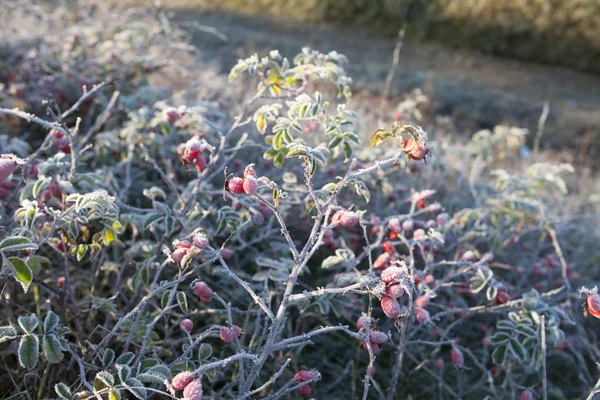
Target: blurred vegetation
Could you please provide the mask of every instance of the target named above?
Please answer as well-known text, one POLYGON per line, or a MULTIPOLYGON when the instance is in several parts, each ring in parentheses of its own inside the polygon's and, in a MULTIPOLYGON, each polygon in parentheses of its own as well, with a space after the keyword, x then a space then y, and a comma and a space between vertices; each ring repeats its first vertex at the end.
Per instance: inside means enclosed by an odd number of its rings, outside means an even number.
POLYGON ((405 23, 408 28, 408 34, 414 39, 436 40, 448 44, 477 49, 490 53, 514 57, 521 59, 572 67, 593 73, 600 74, 600 0, 595 0, 162 0, 166 7, 193 7, 203 11, 211 10, 241 13, 302 22, 327 23, 345 26, 364 27, 373 32, 385 35, 394 35, 405 23))

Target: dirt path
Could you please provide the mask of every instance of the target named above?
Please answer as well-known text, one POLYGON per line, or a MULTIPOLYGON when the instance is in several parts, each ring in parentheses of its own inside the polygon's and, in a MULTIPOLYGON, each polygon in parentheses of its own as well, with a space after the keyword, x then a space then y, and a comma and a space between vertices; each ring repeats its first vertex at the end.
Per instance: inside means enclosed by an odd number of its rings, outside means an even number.
MULTIPOLYGON (((510 122, 534 131, 544 102, 549 100, 551 108, 542 145, 556 147, 560 145, 576 146, 591 157, 600 145, 600 77, 566 69, 491 57, 472 51, 451 49, 432 44, 405 42, 401 52, 400 62, 394 83, 393 94, 399 94, 411 88, 420 87, 434 100, 434 110, 437 114, 452 116, 458 129, 469 133, 482 128, 488 128, 503 122, 510 122)), ((189 10, 174 10, 173 20, 180 22, 196 21, 205 26, 215 27, 230 39, 227 43, 207 33, 195 31, 193 35, 194 44, 201 49, 206 63, 216 63, 222 72, 226 73, 239 57, 244 57, 255 51, 262 52, 275 48, 287 56, 295 55, 303 46, 309 45, 321 51, 335 50, 346 55, 350 61, 348 71, 355 81, 354 88, 377 92, 381 90, 390 66, 395 40, 377 37, 357 31, 343 31, 335 28, 277 24, 253 18, 220 14, 203 14, 189 10)))

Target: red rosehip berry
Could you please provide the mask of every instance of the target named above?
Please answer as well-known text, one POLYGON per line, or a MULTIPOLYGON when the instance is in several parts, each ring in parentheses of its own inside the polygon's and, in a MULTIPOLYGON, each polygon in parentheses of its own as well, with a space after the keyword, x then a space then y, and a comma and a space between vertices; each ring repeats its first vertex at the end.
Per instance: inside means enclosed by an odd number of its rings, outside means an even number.
POLYGON ((406 277, 406 273, 405 269, 398 267, 390 267, 386 269, 381 273, 381 279, 384 283, 389 284, 396 283, 402 281, 406 277))
POLYGON ((382 309, 387 317, 391 319, 397 319, 401 314, 401 307, 399 303, 396 299, 389 296, 384 296, 381 300, 381 305, 382 309))
POLYGON ((236 336, 237 337, 239 338, 241 336, 242 332, 240 327, 236 325, 232 325, 231 329, 236 336))
POLYGON ((177 120, 180 116, 178 111, 176 108, 172 107, 167 107, 169 108, 164 109, 162 113, 163 117, 164 120, 168 122, 173 122, 177 120))
POLYGON ((192 236, 192 245, 200 249, 205 249, 208 245, 208 239, 205 234, 198 232, 192 236))
POLYGON ((224 248, 221 251, 221 257, 225 260, 230 258, 233 254, 233 253, 230 249, 224 248))
POLYGON ((525 389, 521 394, 519 400, 533 400, 533 395, 529 389, 525 389))
POLYGON ((356 213, 344 210, 338 210, 334 215, 331 220, 338 223, 342 226, 347 227, 351 227, 355 225, 358 221, 358 216, 356 213))
POLYGON ((371 328, 373 325, 373 321, 369 318, 365 316, 362 316, 358 318, 356 325, 357 329, 361 330, 361 329, 365 328, 363 329, 371 328))
POLYGON ((308 370, 301 370, 295 374, 293 380, 297 383, 301 383, 306 382, 315 378, 319 375, 317 372, 308 370))
POLYGON ((193 322, 189 319, 185 319, 180 322, 180 328, 188 332, 191 332, 193 328, 193 322))
MULTIPOLYGON (((374 355, 378 355, 380 353, 381 349, 380 345, 376 344, 378 343, 371 342, 371 349, 374 355)), ((360 345, 367 351, 368 351, 368 345, 364 342, 360 345)))
POLYGON ((204 170, 207 164, 206 160, 202 155, 198 155, 196 158, 195 163, 195 167, 198 172, 204 170))
POLYGON ((255 178, 251 177, 249 177, 244 179, 243 184, 243 189, 246 194, 253 195, 257 193, 258 189, 258 182, 255 178))
POLYGON ((386 343, 389 339, 387 334, 383 332, 374 330, 375 331, 370 332, 370 341, 373 343, 378 344, 382 344, 386 343))
POLYGON ((221 327, 219 333, 220 337, 223 342, 227 343, 231 343, 233 340, 233 333, 230 328, 225 327, 221 327))
POLYGON ((193 287, 193 293, 198 297, 201 302, 210 302, 213 292, 212 290, 206 283, 202 282, 196 282, 193 287))
POLYGON ((402 284, 398 283, 386 286, 386 295, 393 298, 398 298, 403 296, 405 292, 404 287, 403 289, 402 284))
POLYGON ((389 265, 390 259, 390 255, 387 253, 383 253, 377 257, 373 263, 373 268, 376 269, 382 270, 386 269, 389 265))
POLYGON ((227 190, 234 194, 241 194, 245 193, 244 186, 245 181, 242 178, 238 177, 232 177, 227 183, 227 190))
POLYGON ((595 292, 591 292, 587 293, 587 307, 588 311, 592 316, 596 318, 600 318, 600 295, 599 295, 595 292))
POLYGON ((0 181, 2 181, 9 177, 17 167, 17 166, 26 164, 26 162, 13 154, 2 154, 0 157, 0 181))
POLYGON ((189 249, 179 248, 173 252, 171 256, 176 263, 180 263, 187 254, 189 249))
POLYGON ((444 359, 438 358, 435 362, 437 368, 441 370, 442 369, 444 369, 445 365, 444 359))
POLYGON ((254 164, 250 164, 245 168, 244 175, 243 174, 244 179, 251 178, 252 178, 256 179, 257 177, 256 173, 254 169, 254 164))
POLYGON ((405 151, 409 158, 417 161, 425 158, 429 152, 427 148, 421 143, 417 141, 414 137, 410 137, 408 140, 404 140, 402 143, 403 150, 405 151))
POLYGON ((312 393, 312 389, 310 385, 306 385, 299 388, 298 391, 300 394, 306 397, 309 397, 312 393))
POLYGON ((415 316, 417 320, 420 324, 425 324, 430 322, 430 313, 426 310, 422 308, 419 307, 415 307, 415 316))
POLYGON ((452 362, 456 367, 461 368, 464 366, 464 357, 462 351, 456 347, 453 346, 450 350, 450 355, 452 362))
POLYGON ((185 388, 183 394, 184 398, 187 400, 201 400, 202 398, 202 386, 200 380, 194 380, 188 384, 185 388))
POLYGON ((424 308, 428 306, 430 301, 430 297, 428 295, 424 294, 424 295, 419 296, 415 301, 416 306, 419 307, 424 308))
POLYGON ((193 375, 189 372, 185 371, 179 373, 174 377, 173 378, 171 384, 174 390, 184 390, 187 385, 189 384, 194 380, 193 375))
POLYGON ((384 241, 382 244, 383 250, 387 253, 391 254, 395 253, 395 249, 391 242, 387 241, 384 241))

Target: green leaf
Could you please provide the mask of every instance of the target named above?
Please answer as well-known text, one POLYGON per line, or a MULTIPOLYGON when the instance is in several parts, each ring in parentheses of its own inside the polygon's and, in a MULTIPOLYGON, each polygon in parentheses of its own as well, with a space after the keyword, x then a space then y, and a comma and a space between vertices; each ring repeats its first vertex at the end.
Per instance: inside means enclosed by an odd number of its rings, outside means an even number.
POLYGON ((492 354, 492 356, 494 363, 498 365, 502 365, 504 362, 506 358, 507 349, 507 345, 503 344, 495 349, 492 354))
POLYGON ((495 345, 498 345, 507 342, 510 338, 510 337, 507 333, 501 332, 499 332, 497 333, 491 337, 491 343, 495 345))
POLYGON ((37 316, 35 314, 31 314, 28 316, 22 316, 18 317, 18 323, 23 331, 27 334, 31 334, 35 328, 39 325, 39 321, 37 316))
POLYGON ((163 384, 165 379, 160 375, 159 374, 147 373, 141 373, 137 375, 137 379, 139 379, 142 383, 159 384, 163 384))
POLYGON ((200 360, 200 361, 207 360, 212 354, 212 346, 207 343, 202 343, 198 351, 198 356, 200 360))
POLYGON ((112 228, 106 227, 105 227, 102 233, 103 244, 106 246, 110 246, 111 243, 117 239, 117 237, 116 233, 112 228))
POLYGON ((342 136, 336 136, 329 142, 328 146, 330 149, 334 148, 338 145, 339 145, 343 138, 342 136))
POLYGON ((117 390, 111 390, 109 393, 109 400, 121 400, 121 395, 119 391, 117 390))
POLYGON ((346 158, 346 162, 348 159, 349 161, 352 156, 352 149, 350 145, 346 142, 345 141, 343 147, 344 149, 344 153, 346 158))
POLYGON ((57 327, 59 323, 59 316, 50 310, 49 310, 44 321, 44 332, 47 334, 53 332, 57 327))
POLYGON ((104 368, 108 368, 112 363, 114 361, 115 355, 114 351, 111 349, 106 349, 103 355, 102 362, 104 368))
POLYGON ((183 313, 187 313, 188 311, 188 306, 186 294, 183 292, 178 292, 176 296, 177 298, 178 304, 183 313))
POLYGON ((150 373, 154 375, 160 375, 163 379, 163 380, 167 379, 171 377, 171 371, 166 366, 162 365, 156 365, 151 367, 147 370, 144 372, 150 373))
POLYGON ((62 361, 64 357, 63 350, 60 342, 57 337, 53 334, 44 335, 42 345, 45 357, 50 363, 54 364, 58 363, 62 361))
POLYGON ((128 379, 131 373, 131 368, 126 365, 121 365, 123 364, 116 363, 115 366, 119 379, 123 382, 127 379, 128 379))
POLYGON ((514 322, 513 322, 509 320, 502 320, 504 321, 499 321, 497 324, 497 328, 500 329, 504 330, 508 330, 512 331, 513 330, 515 326, 514 322))
POLYGON ((524 361, 526 358, 527 354, 526 350, 516 339, 512 338, 511 338, 509 342, 511 351, 519 361, 524 361))
POLYGON ((535 337, 536 335, 536 330, 529 326, 524 324, 518 324, 515 330, 529 337, 535 337))
POLYGON ((16 337, 17 335, 17 331, 14 326, 8 325, 6 326, 0 326, 0 343, 6 339, 12 339, 16 337))
POLYGON ((144 266, 142 266, 139 272, 140 278, 145 285, 148 285, 150 282, 150 277, 147 264, 146 266, 145 264, 144 266))
POLYGON ((129 365, 133 360, 135 356, 134 353, 130 352, 125 352, 127 353, 124 353, 116 359, 115 363, 117 364, 124 365, 129 365))
POLYGON ((15 257, 9 257, 8 259, 12 266, 12 270, 14 278, 20 283, 26 294, 31 284, 33 278, 33 274, 30 268, 25 261, 19 258, 15 257))
POLYGON ((145 388, 142 383, 138 379, 134 378, 128 378, 124 383, 125 388, 137 398, 141 400, 145 400, 147 397, 147 392, 145 388))
POLYGON ((26 261, 32 271, 34 275, 39 273, 42 269, 46 270, 50 268, 51 264, 50 260, 48 258, 40 256, 34 255, 32 255, 28 257, 27 261, 26 261))
POLYGON ((110 387, 114 386, 115 382, 115 378, 114 377, 110 372, 106 371, 101 371, 97 373, 95 378, 103 383, 106 387, 110 387))
POLYGON ((70 400, 72 397, 72 393, 69 387, 68 387, 63 383, 57 383, 54 387, 54 389, 57 394, 61 399, 66 400, 70 400))
POLYGON ((162 219, 165 217, 161 214, 159 213, 153 213, 146 217, 142 226, 142 231, 144 231, 148 230, 150 226, 162 219))
POLYGON ((79 262, 80 261, 84 258, 87 251, 87 246, 83 244, 81 244, 77 247, 76 252, 76 258, 79 262))
POLYGON ((18 357, 19 363, 23 368, 32 369, 37 365, 39 357, 39 340, 37 336, 33 334, 29 334, 23 336, 20 341, 18 349, 18 357))
POLYGON ((13 236, 5 239, 0 242, 0 251, 5 252, 23 251, 32 250, 38 250, 38 245, 32 242, 29 238, 17 236, 13 236))

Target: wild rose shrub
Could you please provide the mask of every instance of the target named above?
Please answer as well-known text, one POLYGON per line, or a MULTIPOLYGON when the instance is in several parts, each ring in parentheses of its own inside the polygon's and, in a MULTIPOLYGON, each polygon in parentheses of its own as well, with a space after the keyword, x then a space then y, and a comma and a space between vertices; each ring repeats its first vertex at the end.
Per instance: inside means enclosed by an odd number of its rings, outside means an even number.
MULTIPOLYGON (((586 396, 596 379, 594 336, 584 322, 576 285, 584 284, 569 261, 569 240, 558 237, 552 220, 567 191, 562 175, 572 167, 539 162, 514 175, 494 166, 515 161, 526 131, 505 127, 477 133, 469 143, 454 146, 428 142, 416 108, 404 108, 392 123, 369 136, 347 104, 352 92, 344 55, 305 49, 291 60, 275 52, 240 60, 231 71, 230 81, 245 79, 255 88, 240 112, 219 108, 218 103, 172 105, 167 94, 148 85, 152 65, 162 65, 157 49, 176 40, 151 20, 130 27, 102 25, 110 15, 90 5, 75 9, 85 34, 72 41, 42 42, 35 57, 13 54, 20 61, 0 77, 5 89, 0 114, 10 134, 0 136, 1 160, 2 253, 2 394, 69 399, 170 398, 406 398, 540 398, 547 393, 558 399, 586 396), (62 73, 37 68, 48 61, 62 64, 62 73), (150 45, 148 61, 128 56, 150 45), (79 86, 85 82, 101 85, 84 94, 79 86), (124 53, 108 57, 102 49, 116 49, 124 53), (40 93, 40 82, 53 82, 40 93)), ((597 292, 589 288, 586 306, 593 317, 599 315, 597 292)))

